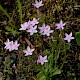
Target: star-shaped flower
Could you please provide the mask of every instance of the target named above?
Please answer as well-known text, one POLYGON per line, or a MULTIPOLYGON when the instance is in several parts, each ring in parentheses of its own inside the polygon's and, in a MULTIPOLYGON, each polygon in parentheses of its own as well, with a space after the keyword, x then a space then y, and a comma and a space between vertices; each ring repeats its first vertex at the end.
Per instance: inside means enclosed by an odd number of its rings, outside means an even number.
POLYGON ((63 30, 66 23, 63 23, 63 21, 61 19, 59 24, 57 23, 54 25, 58 27, 55 29, 63 30))
POLYGON ((3 43, 7 46, 3 47, 6 49, 9 49, 9 51, 16 50, 18 50, 18 46, 21 44, 17 44, 17 41, 13 42, 14 41, 9 41, 9 40, 8 38, 7 42, 3 43))
POLYGON ((68 35, 69 34, 65 33, 66 38, 65 36, 64 40, 67 40, 69 42, 73 39, 75 38, 73 37, 72 36, 72 32, 68 35))
POLYGON ((18 30, 26 30, 28 27, 28 23, 27 22, 23 22, 25 23, 21 24, 21 28, 18 30))
POLYGON ((35 18, 33 18, 34 19, 30 22, 34 25, 39 23, 37 19, 35 18))
POLYGON ((32 4, 37 8, 38 8, 44 5, 43 3, 42 5, 42 0, 38 2, 39 1, 35 0, 35 4, 32 4))
POLYGON ((24 53, 26 53, 25 56, 32 55, 32 54, 35 49, 31 49, 29 48, 31 47, 27 46, 27 50, 23 50, 24 53))
POLYGON ((49 36, 51 32, 52 34, 53 32, 53 30, 50 30, 50 26, 48 24, 44 30, 43 36, 44 35, 45 35, 49 36))
POLYGON ((32 35, 35 33, 37 33, 37 29, 36 31, 37 25, 33 26, 35 27, 31 27, 26 31, 31 33, 29 34, 32 35))
POLYGON ((28 28, 26 29, 28 29, 34 26, 33 22, 29 20, 28 23, 28 28))
POLYGON ((9 40, 8 38, 7 42, 3 43, 7 46, 3 47, 6 49, 10 49, 8 50, 10 51, 14 50, 13 45, 13 41, 9 41, 9 40))
POLYGON ((44 31, 46 26, 44 22, 42 25, 42 27, 39 27, 41 35, 44 31))
POLYGON ((50 30, 50 26, 49 25, 45 26, 45 22, 42 26, 43 27, 39 27, 40 31, 40 32, 42 35, 46 35, 49 36, 51 32, 52 34, 53 32, 53 30, 50 30))
POLYGON ((4 43, 6 46, 4 48, 8 49, 10 45, 11 41, 10 43, 9 39, 6 40, 8 41, 4 43))
POLYGON ((47 55, 43 57, 40 55, 38 58, 37 63, 41 63, 42 66, 45 62, 48 62, 47 57, 47 55))

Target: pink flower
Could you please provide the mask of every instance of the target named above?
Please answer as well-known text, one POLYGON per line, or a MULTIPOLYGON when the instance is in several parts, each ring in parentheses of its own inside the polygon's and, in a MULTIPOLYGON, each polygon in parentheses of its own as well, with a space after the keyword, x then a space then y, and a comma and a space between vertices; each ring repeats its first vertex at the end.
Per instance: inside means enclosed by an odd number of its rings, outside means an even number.
POLYGON ((64 40, 67 40, 69 42, 73 39, 75 38, 73 37, 72 36, 72 32, 68 35, 69 34, 65 33, 66 38, 65 36, 64 40))
POLYGON ((29 20, 28 23, 28 28, 26 29, 30 29, 29 28, 34 26, 33 22, 29 20))
POLYGON ((35 33, 37 33, 37 29, 36 31, 37 25, 33 26, 35 27, 31 27, 26 31, 31 33, 29 34, 32 35, 35 33))
POLYGON ((44 31, 46 26, 44 22, 42 25, 42 27, 39 27, 41 35, 44 31))
POLYGON ((35 0, 35 4, 32 4, 37 8, 38 8, 44 5, 43 3, 42 5, 42 0, 38 2, 39 1, 35 0))
POLYGON ((53 32, 53 30, 50 30, 50 26, 48 24, 44 30, 43 36, 44 35, 45 35, 49 36, 51 32, 52 34, 53 32))
POLYGON ((50 26, 49 25, 45 26, 45 22, 42 26, 43 27, 39 27, 40 31, 41 34, 44 35, 49 36, 51 32, 52 34, 53 32, 53 30, 50 30, 50 26))
POLYGON ((3 43, 7 46, 3 47, 10 50, 8 51, 10 51, 14 50, 13 45, 13 41, 9 41, 9 40, 8 38, 7 42, 3 43))
POLYGON ((34 19, 30 22, 34 25, 39 23, 37 19, 35 18, 33 18, 34 19))
POLYGON ((32 55, 32 54, 35 49, 31 49, 29 48, 31 47, 27 46, 27 50, 23 50, 24 53, 26 53, 25 56, 32 55))
POLYGON ((21 24, 21 28, 18 30, 26 30, 28 26, 28 23, 27 22, 23 22, 25 23, 21 24))
POLYGON ((6 45, 4 48, 8 49, 11 43, 8 38, 7 40, 4 44, 6 45))
POLYGON ((57 23, 54 25, 58 27, 55 29, 63 30, 66 23, 63 23, 63 21, 61 19, 59 24, 57 23))
POLYGON ((48 62, 47 57, 47 55, 43 57, 40 55, 38 58, 37 63, 41 63, 42 66, 45 62, 48 62))
POLYGON ((3 43, 7 46, 4 47, 7 49, 9 49, 9 51, 16 50, 18 50, 18 48, 20 44, 17 44, 17 41, 13 42, 14 41, 9 41, 9 40, 8 38, 7 42, 3 43))

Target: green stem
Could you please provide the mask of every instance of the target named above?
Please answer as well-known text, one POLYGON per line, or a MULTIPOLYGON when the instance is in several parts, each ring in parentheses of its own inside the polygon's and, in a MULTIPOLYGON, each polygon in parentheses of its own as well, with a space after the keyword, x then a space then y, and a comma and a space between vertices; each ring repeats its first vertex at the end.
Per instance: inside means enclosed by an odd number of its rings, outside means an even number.
MULTIPOLYGON (((64 54, 64 59, 62 64, 60 68, 61 69, 62 69, 66 60, 66 51, 64 52, 65 56, 64 54)), ((64 44, 64 51, 65 49, 65 42, 64 44)))

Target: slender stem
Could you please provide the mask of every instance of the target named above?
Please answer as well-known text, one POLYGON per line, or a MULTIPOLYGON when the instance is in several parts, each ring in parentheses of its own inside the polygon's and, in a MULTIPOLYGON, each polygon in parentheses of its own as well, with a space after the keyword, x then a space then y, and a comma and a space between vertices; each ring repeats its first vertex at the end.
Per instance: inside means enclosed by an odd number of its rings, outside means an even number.
MULTIPOLYGON (((66 60, 66 52, 65 50, 64 55, 65 53, 63 63, 60 68, 61 69, 62 69, 64 64, 66 60)), ((64 50, 65 48, 65 43, 64 45, 64 50)))
POLYGON ((30 45, 33 49, 34 47, 31 43, 26 37, 25 40, 27 43, 29 47, 30 45))

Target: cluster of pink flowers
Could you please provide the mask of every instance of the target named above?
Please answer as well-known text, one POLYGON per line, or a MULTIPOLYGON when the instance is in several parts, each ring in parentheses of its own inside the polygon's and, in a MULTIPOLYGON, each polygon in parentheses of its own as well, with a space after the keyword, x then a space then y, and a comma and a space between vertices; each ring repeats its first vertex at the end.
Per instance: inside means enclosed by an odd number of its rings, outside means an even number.
MULTIPOLYGON (((30 32, 30 35, 34 35, 32 34, 39 32, 35 29, 37 29, 37 24, 39 23, 37 19, 35 18, 34 17, 32 21, 29 20, 28 22, 23 22, 25 23, 21 24, 21 28, 18 30, 27 30, 25 31, 30 32)), ((52 34, 53 32, 53 30, 50 30, 50 26, 48 25, 46 26, 44 22, 42 26, 43 27, 39 27, 40 33, 43 35, 49 36, 51 32, 52 34)))
MULTIPOLYGON (((30 21, 30 20, 27 22, 24 23, 24 24, 21 24, 21 28, 19 30, 26 30, 27 32, 30 32, 30 35, 33 35, 35 33, 39 32, 36 29, 37 28, 37 25, 35 25, 39 23, 38 20, 36 18, 33 18, 33 21, 30 21), (27 30, 26 29, 27 29, 27 30)), ((42 27, 38 27, 40 31, 41 35, 46 35, 46 36, 50 36, 50 33, 53 33, 53 30, 50 30, 50 26, 48 25, 46 26, 45 23, 42 24, 42 27)), ((58 27, 56 29, 59 29, 60 31, 63 30, 66 23, 63 23, 63 21, 61 19, 59 24, 57 23, 54 25, 58 27)), ((74 39, 74 37, 72 37, 72 32, 69 35, 67 33, 65 33, 65 36, 66 36, 65 38, 62 39, 67 40, 69 43, 71 40, 74 39)))
POLYGON ((25 31, 30 32, 30 35, 34 35, 32 34, 37 33, 36 27, 37 29, 37 24, 39 23, 37 19, 35 18, 34 17, 32 21, 29 20, 28 22, 23 22, 25 23, 21 24, 21 28, 18 30, 27 30, 25 31))
MULTIPOLYGON (((47 57, 47 56, 42 57, 41 54, 38 58, 37 63, 41 63, 42 66, 45 62, 48 62, 47 57)), ((36 49, 30 49, 30 47, 28 45, 26 50, 23 50, 23 51, 25 54, 25 56, 32 55, 34 50, 36 49)))
MULTIPOLYGON (((64 21, 60 20, 60 22, 59 24, 57 23, 54 25, 58 27, 55 29, 59 29, 60 31, 64 29, 64 26, 67 24, 62 22, 64 21)), ((62 39, 69 41, 67 42, 69 42, 73 39, 75 38, 73 37, 72 36, 72 32, 70 32, 69 36, 66 32, 65 35, 66 37, 62 39)))
MULTIPOLYGON (((26 30, 26 32, 29 32, 31 36, 32 35, 34 35, 32 34, 39 32, 37 30, 37 26, 39 22, 38 23, 38 19, 34 18, 33 19, 31 22, 30 20, 27 22, 23 22, 25 23, 21 24, 21 28, 18 30, 26 30)), ((18 50, 18 48, 20 44, 17 43, 17 41, 13 42, 14 41, 9 41, 9 40, 8 38, 7 42, 3 43, 5 44, 5 49, 9 49, 9 51, 16 50, 18 50)), ((50 30, 50 26, 49 25, 45 25, 45 22, 44 24, 43 22, 42 27, 38 27, 39 31, 40 29, 40 34, 43 35, 50 36, 51 33, 53 33, 53 30, 50 30)), ((47 55, 43 57, 40 55, 37 60, 37 63, 41 63, 42 66, 45 62, 48 62, 47 57, 47 55)), ((27 49, 23 50, 24 54, 25 52, 25 56, 28 56, 33 54, 33 51, 36 49, 32 49, 28 46, 27 45, 27 49)), ((58 28, 60 31, 64 29, 64 26, 67 24, 62 22, 64 21, 60 20, 60 23, 56 23, 55 25, 57 30, 58 28)), ((69 41, 67 42, 69 42, 73 39, 75 38, 73 37, 72 36, 72 32, 68 35, 66 32, 65 35, 66 37, 62 39, 69 41)), ((43 3, 42 5, 42 0, 38 2, 39 1, 35 0, 35 4, 34 5, 33 3, 34 7, 38 8, 44 5, 43 3)), ((53 35, 52 37, 51 35, 51 39, 54 41, 53 35)), ((15 67, 15 64, 12 66, 15 67)), ((45 40, 45 39, 44 38, 44 40, 45 40)))
POLYGON ((9 49, 9 51, 16 50, 18 50, 18 48, 20 44, 17 43, 17 41, 13 42, 14 41, 9 41, 9 40, 8 38, 7 42, 3 43, 6 45, 5 48, 5 49, 9 49))
MULTIPOLYGON (((9 51, 16 50, 18 50, 18 48, 20 44, 18 44, 16 40, 15 42, 9 40, 8 38, 7 42, 3 43, 5 44, 5 48, 4 46, 5 49, 9 49, 9 51)), ((28 48, 22 51, 25 53, 25 56, 32 55, 34 50, 36 49, 32 49, 28 46, 26 47, 28 48)), ((43 57, 40 55, 38 58, 37 63, 41 63, 41 65, 45 64, 43 63, 49 61, 47 60, 47 56, 43 57)), ((14 63, 12 67, 15 67, 15 65, 14 63)))
POLYGON ((43 27, 39 27, 41 35, 42 34, 43 35, 50 36, 50 33, 53 33, 53 30, 50 30, 50 26, 48 25, 46 26, 44 22, 42 26, 43 27))

